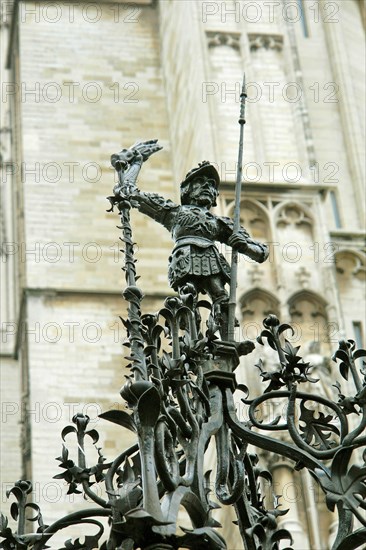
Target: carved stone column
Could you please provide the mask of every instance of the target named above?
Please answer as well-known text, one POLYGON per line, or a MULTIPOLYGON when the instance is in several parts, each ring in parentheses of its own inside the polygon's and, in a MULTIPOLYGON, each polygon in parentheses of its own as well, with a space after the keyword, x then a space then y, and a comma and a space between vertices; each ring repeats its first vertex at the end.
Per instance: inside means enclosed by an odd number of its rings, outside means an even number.
POLYGON ((286 515, 280 516, 277 527, 286 529, 290 532, 293 538, 293 544, 292 546, 294 550, 310 550, 309 541, 300 520, 298 510, 299 503, 297 497, 294 502, 286 503, 286 493, 291 486, 295 486, 293 463, 282 457, 272 455, 268 455, 269 461, 268 465, 273 477, 273 484, 274 492, 278 495, 282 495, 282 499, 280 499, 280 506, 284 509, 289 509, 286 515))
POLYGON ((337 520, 332 523, 331 524, 329 528, 329 537, 328 542, 329 548, 332 548, 334 542, 336 538, 338 527, 338 522, 337 520))

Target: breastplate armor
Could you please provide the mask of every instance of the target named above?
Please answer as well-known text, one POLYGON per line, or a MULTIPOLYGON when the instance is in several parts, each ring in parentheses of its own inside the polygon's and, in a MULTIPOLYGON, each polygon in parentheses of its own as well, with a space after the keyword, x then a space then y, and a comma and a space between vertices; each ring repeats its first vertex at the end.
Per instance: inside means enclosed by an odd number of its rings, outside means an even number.
POLYGON ((200 237, 211 240, 212 242, 216 239, 217 229, 217 220, 211 213, 196 206, 188 206, 182 206, 180 211, 177 217, 172 231, 172 235, 175 241, 185 237, 200 237))

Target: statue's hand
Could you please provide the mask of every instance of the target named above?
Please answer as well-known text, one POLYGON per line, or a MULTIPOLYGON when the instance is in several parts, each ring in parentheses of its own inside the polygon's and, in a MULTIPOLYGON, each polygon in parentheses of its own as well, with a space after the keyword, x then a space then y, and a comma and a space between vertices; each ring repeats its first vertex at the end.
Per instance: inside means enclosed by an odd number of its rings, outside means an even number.
POLYGON ((228 241, 228 245, 239 250, 240 250, 241 253, 245 253, 245 252, 248 248, 248 243, 244 236, 242 234, 238 233, 234 233, 229 237, 228 241))
POLYGON ((158 151, 162 149, 162 146, 157 143, 159 139, 155 139, 142 142, 138 142, 131 148, 135 153, 143 162, 147 160, 151 155, 158 151))

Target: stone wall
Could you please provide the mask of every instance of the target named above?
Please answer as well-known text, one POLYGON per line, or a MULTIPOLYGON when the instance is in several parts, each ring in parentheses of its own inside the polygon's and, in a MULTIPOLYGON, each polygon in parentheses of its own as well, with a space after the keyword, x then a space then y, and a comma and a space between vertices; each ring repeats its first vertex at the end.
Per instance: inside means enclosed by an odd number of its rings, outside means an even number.
MULTIPOLYGON (((76 505, 60 495, 66 488, 51 477, 59 472, 53 458, 61 451, 60 432, 79 408, 94 418, 98 411, 124 406, 118 394, 126 373, 121 343, 125 335, 117 316, 125 313, 120 293, 124 286, 117 214, 105 213, 115 180, 109 161, 110 154, 141 139, 158 138, 164 148, 142 168, 139 187, 179 200, 179 184, 187 171, 205 158, 216 163, 223 179, 217 212, 232 216, 238 135, 238 98, 243 68, 249 83, 244 158, 246 165, 241 219, 254 237, 272 244, 270 261, 258 267, 245 260, 240 263, 238 291, 238 314, 243 331, 260 323, 268 308, 280 315, 282 320, 295 322, 304 336, 303 349, 319 338, 323 354, 335 347, 338 337, 353 337, 356 325, 364 330, 364 285, 365 261, 361 251, 364 232, 364 150, 362 130, 365 84, 360 40, 364 29, 358 1, 302 2, 305 16, 300 19, 293 3, 235 1, 217 2, 164 0, 157 2, 126 2, 49 6, 44 2, 19 2, 19 18, 2 30, 2 40, 10 43, 7 83, 16 82, 4 102, 9 116, 1 121, 13 131, 2 157, 15 164, 3 183, 7 206, 1 216, 4 241, 17 245, 1 258, 6 283, 3 334, 2 388, 5 393, 2 436, 5 446, 2 493, 9 482, 26 475, 36 481, 35 498, 49 521, 76 505), (339 211, 339 224, 335 215, 335 200, 339 211), (316 317, 319 331, 313 328, 316 317)), ((172 244, 168 232, 137 212, 131 213, 137 249, 139 284, 145 293, 144 313, 160 309, 163 296, 170 292, 165 272, 172 244)), ((92 427, 101 428, 101 443, 109 459, 129 443, 128 433, 100 420, 92 427)), ((297 544, 327 549, 329 514, 321 510, 324 528, 319 536, 314 524, 297 544)), ((231 550, 240 546, 229 522, 223 527, 231 550)), ((308 496, 303 499, 307 506, 314 506, 308 496)))

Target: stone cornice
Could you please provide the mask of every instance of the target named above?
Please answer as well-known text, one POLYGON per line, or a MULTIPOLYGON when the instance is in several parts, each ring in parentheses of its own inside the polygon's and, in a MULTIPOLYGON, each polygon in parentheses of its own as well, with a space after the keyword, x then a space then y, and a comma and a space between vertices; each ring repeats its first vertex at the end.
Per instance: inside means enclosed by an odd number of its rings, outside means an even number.
POLYGON ((236 50, 240 52, 240 33, 229 32, 215 31, 206 32, 208 47, 210 48, 225 45, 231 47, 236 50))
POLYGON ((334 229, 329 232, 329 234, 333 237, 337 239, 344 239, 346 242, 355 238, 360 238, 358 239, 366 238, 366 230, 358 229, 334 229))
POLYGON ((262 48, 267 50, 271 49, 280 52, 283 48, 283 35, 277 34, 262 33, 256 32, 258 33, 249 33, 248 35, 250 51, 256 51, 262 48))
MULTIPOLYGON (((302 183, 298 182, 294 183, 286 182, 243 182, 244 192, 264 192, 279 193, 291 191, 298 191, 305 194, 320 194, 324 199, 328 192, 336 188, 333 186, 308 183, 302 183)), ((220 189, 225 191, 234 190, 235 182, 221 181, 220 185, 220 189)))

